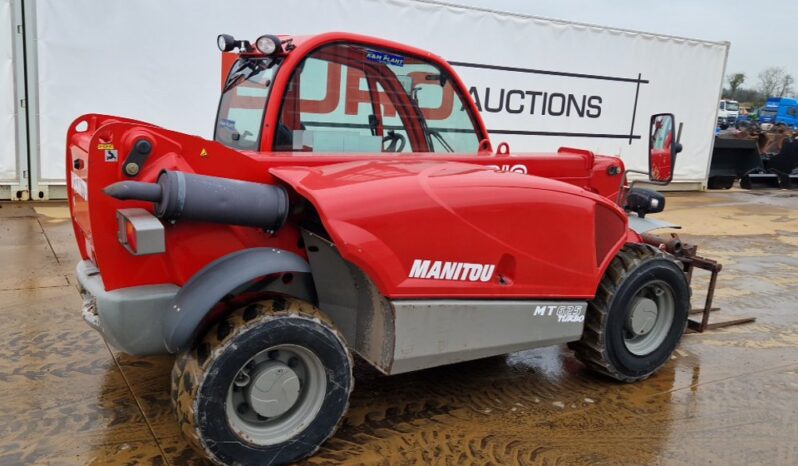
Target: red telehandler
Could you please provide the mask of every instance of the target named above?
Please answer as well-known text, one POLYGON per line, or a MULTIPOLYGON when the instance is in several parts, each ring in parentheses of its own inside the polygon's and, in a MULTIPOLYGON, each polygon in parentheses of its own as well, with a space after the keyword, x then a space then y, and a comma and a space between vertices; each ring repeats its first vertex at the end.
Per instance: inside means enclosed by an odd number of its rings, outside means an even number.
MULTIPOLYGON (((552 154, 512 154, 504 143, 494 152, 486 128, 464 84, 446 61, 428 52, 389 41, 341 32, 301 37, 264 35, 252 43, 221 34, 217 40, 228 64, 212 141, 120 117, 89 114, 77 118, 68 130, 66 158, 71 214, 82 259, 76 271, 84 301, 83 318, 117 348, 132 355, 177 354, 172 375, 172 395, 181 429, 194 448, 217 464, 285 464, 313 454, 333 433, 346 412, 353 383, 352 352, 388 375, 566 342, 587 367, 616 380, 630 383, 650 376, 668 360, 689 322, 690 284, 683 262, 644 236, 659 224, 644 215, 664 209, 664 198, 656 192, 630 187, 622 160, 565 147, 552 154)), ((678 150, 672 114, 650 118, 650 181, 668 184, 678 150)))

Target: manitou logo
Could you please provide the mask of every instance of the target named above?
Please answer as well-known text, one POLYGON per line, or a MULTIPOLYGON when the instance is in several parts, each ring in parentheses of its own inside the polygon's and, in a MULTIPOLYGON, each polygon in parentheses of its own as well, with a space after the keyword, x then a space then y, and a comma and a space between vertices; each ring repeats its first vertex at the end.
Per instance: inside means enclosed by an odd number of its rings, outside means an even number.
POLYGON ((584 317, 585 305, 537 305, 534 311, 534 316, 549 316, 556 315, 558 319, 558 322, 584 322, 584 317))
POLYGON ((424 260, 416 259, 413 263, 409 276, 410 278, 469 281, 475 282, 477 281, 486 282, 490 281, 495 269, 495 265, 485 264, 455 262, 424 260))
POLYGON ((489 165, 485 168, 490 168, 499 171, 506 172, 510 172, 524 174, 528 173, 526 166, 522 164, 518 164, 512 165, 506 164, 504 165, 489 165))

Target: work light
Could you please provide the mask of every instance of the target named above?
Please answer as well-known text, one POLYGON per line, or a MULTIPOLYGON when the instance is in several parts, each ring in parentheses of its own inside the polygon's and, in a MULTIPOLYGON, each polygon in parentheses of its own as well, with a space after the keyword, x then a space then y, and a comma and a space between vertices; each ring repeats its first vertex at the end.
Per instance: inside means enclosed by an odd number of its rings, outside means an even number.
POLYGON ((234 38, 227 34, 220 34, 217 38, 217 45, 220 51, 224 52, 228 52, 233 50, 236 46, 236 42, 234 38))
POLYGON ((257 50, 266 55, 270 55, 282 52, 282 47, 280 39, 275 36, 271 35, 263 35, 256 40, 255 46, 257 50))

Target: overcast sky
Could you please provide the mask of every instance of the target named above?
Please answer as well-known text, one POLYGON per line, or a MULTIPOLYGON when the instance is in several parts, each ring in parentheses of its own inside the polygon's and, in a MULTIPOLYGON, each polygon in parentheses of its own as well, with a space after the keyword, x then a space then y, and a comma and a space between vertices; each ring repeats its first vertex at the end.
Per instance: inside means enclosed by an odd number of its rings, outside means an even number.
POLYGON ((445 2, 584 23, 716 41, 729 41, 731 46, 726 73, 741 72, 746 73, 746 81, 743 87, 758 87, 758 73, 768 66, 779 66, 784 68, 798 80, 798 0, 772 0, 765 2, 746 0, 563 0, 536 1, 530 0, 444 0, 445 2))

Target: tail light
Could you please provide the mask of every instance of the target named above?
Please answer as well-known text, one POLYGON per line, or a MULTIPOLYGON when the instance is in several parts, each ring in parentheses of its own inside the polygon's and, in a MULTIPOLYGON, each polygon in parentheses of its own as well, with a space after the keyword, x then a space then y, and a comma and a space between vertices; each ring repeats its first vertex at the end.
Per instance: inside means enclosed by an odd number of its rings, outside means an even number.
POLYGON ((117 210, 118 230, 118 238, 120 243, 132 254, 137 256, 141 255, 156 254, 165 252, 165 237, 164 228, 159 219, 149 212, 144 209, 138 208, 130 208, 117 210))

